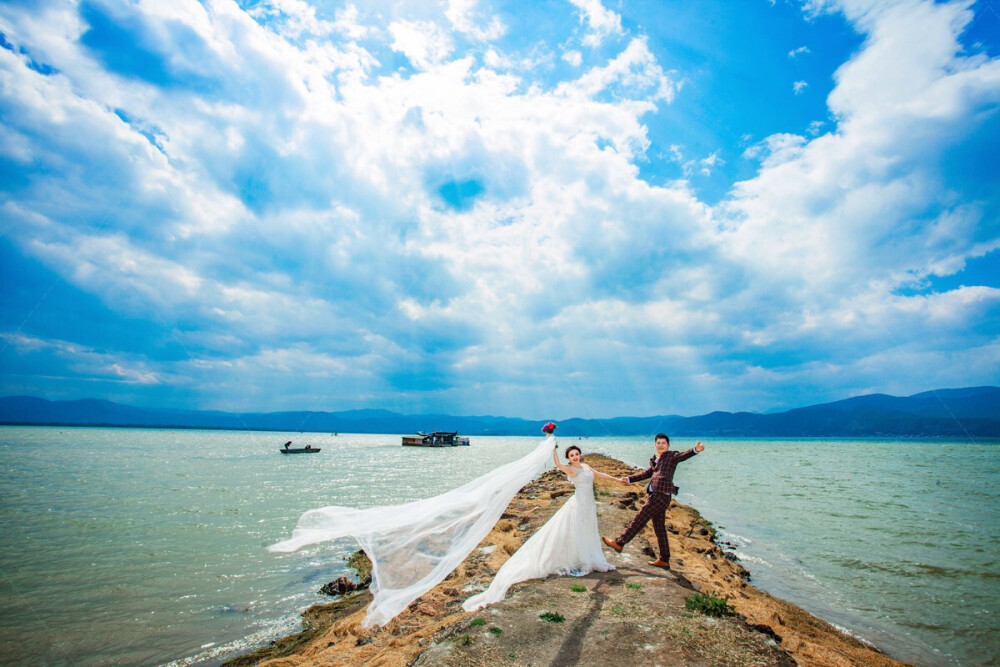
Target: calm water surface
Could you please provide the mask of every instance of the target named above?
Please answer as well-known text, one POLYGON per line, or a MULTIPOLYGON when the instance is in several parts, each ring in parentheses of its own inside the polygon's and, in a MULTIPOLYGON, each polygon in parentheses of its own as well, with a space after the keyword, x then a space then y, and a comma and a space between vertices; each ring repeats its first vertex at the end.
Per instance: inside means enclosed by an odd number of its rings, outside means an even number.
MULTIPOLYGON (((0 432, 0 664, 213 664, 300 627, 300 610, 329 598, 315 593, 322 584, 344 573, 343 557, 356 547, 350 539, 289 554, 270 554, 264 547, 288 536, 301 511, 326 504, 364 506, 405 502, 449 489, 530 451, 537 438, 477 437, 470 448, 424 449, 399 447, 399 436, 116 429, 1 427, 0 432), (286 440, 324 448, 318 455, 282 456, 275 449, 286 440)), ((678 467, 679 501, 694 504, 733 543, 757 586, 806 608, 897 657, 923 665, 988 665, 1000 651, 1000 563, 1000 448, 997 444, 897 441, 791 440, 723 440, 707 442, 707 452, 678 467)), ((635 464, 645 464, 652 447, 646 438, 594 438, 576 443, 635 464)), ((677 439, 674 448, 690 447, 694 441, 677 439)))

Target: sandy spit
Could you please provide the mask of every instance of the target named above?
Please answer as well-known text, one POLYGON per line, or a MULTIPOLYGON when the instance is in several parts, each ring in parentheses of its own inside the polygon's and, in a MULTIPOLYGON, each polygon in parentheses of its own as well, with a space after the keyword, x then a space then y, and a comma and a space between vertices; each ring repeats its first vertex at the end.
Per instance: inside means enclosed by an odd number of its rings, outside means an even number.
MULTIPOLYGON (((903 665, 796 606, 765 593, 748 583, 749 573, 716 543, 713 527, 693 508, 672 502, 667 519, 672 556, 670 573, 649 566, 656 540, 650 527, 619 554, 606 551, 615 571, 576 577, 550 577, 514 585, 504 601, 470 614, 460 607, 468 596, 485 588, 504 561, 563 504, 573 488, 563 475, 553 469, 522 489, 491 533, 449 577, 382 628, 364 629, 360 624, 371 597, 367 590, 349 594, 334 603, 312 606, 303 613, 304 631, 225 663, 226 667, 253 665, 288 667, 367 665, 390 667, 445 665, 733 665, 879 666, 903 665), (717 619, 686 608, 685 600, 697 592, 726 597, 737 615, 717 619)), ((644 501, 644 490, 597 480, 598 519, 603 535, 617 535, 644 501)), ((584 457, 590 466, 617 477, 637 470, 615 459, 593 454, 584 457)), ((367 558, 353 562, 363 578, 367 558)))

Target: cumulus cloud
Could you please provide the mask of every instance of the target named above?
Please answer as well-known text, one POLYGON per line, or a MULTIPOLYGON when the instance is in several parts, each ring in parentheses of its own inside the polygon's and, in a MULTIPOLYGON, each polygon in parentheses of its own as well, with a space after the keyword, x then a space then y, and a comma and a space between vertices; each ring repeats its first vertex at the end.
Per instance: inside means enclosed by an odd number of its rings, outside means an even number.
POLYGON ((123 386, 167 387, 204 407, 235 409, 385 407, 405 410, 599 416, 781 406, 792 396, 824 398, 874 387, 892 365, 915 359, 890 386, 917 391, 937 383, 919 371, 961 361, 996 375, 995 340, 974 325, 998 312, 998 289, 976 284, 936 291, 928 286, 1000 246, 980 202, 961 196, 941 171, 1000 103, 998 60, 965 53, 957 39, 972 15, 962 6, 923 2, 810 4, 809 12, 841 11, 866 38, 862 48, 837 70, 827 118, 743 144, 754 173, 715 203, 705 203, 687 181, 652 181, 640 167, 663 153, 693 182, 724 170, 728 152, 672 135, 666 147, 654 151, 648 122, 685 92, 672 62, 599 2, 574 2, 591 51, 565 50, 568 43, 518 45, 510 19, 470 0, 378 6, 347 4, 330 14, 299 0, 279 0, 244 9, 228 3, 3 7, 1 29, 11 48, 0 49, 0 166, 10 175, 0 204, 5 242, 79 291, 96 297, 100 317, 154 322, 184 354, 164 355, 157 342, 129 352, 80 344, 70 335, 7 331, 4 364, 24 364, 18 383, 45 365, 123 386))
POLYGON ((789 317, 761 329, 754 344, 768 344, 788 336, 810 340, 838 335, 861 341, 883 340, 889 331, 898 345, 924 346, 928 327, 944 322, 977 321, 996 311, 994 289, 958 290, 931 296, 903 296, 896 291, 914 277, 925 276, 942 256, 969 255, 988 224, 973 206, 954 200, 941 185, 937 166, 946 142, 941 130, 981 116, 1000 101, 998 61, 963 55, 956 36, 970 15, 961 6, 924 3, 899 3, 889 6, 847 7, 869 34, 864 50, 839 69, 829 104, 838 121, 837 131, 808 140, 797 135, 775 135, 746 153, 764 161, 756 178, 739 184, 725 207, 728 228, 719 237, 730 257, 753 268, 742 296, 752 301, 765 293, 785 307, 789 317), (911 34, 924 35, 919 53, 912 53, 911 34))

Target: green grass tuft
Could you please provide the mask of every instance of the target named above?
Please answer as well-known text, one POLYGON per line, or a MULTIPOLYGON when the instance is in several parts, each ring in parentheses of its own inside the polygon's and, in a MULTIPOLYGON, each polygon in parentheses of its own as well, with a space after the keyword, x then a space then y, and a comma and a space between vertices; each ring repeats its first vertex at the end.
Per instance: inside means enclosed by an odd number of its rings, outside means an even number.
POLYGON ((551 612, 546 612, 540 615, 539 618, 547 622, 555 623, 559 623, 565 621, 565 617, 561 614, 557 612, 553 612, 549 611, 551 612))
POLYGON ((586 586, 580 585, 574 585, 572 586, 571 587, 571 591, 574 592, 579 593, 586 592, 587 590, 586 586))
POLYGON ((729 596, 720 597, 714 592, 709 591, 707 594, 697 593, 685 599, 685 605, 687 609, 700 612, 708 616, 716 617, 735 616, 736 612, 734 608, 728 604, 729 596))
POLYGON ((459 646, 468 646, 472 644, 474 640, 469 634, 465 634, 455 637, 454 640, 455 644, 459 646))
POLYGON ((629 589, 641 591, 643 590, 643 586, 641 583, 637 582, 630 582, 627 584, 627 588, 629 589))
POLYGON ((496 627, 490 627, 488 631, 492 634, 498 636, 503 633, 503 629, 496 627))
POLYGON ((470 623, 470 626, 480 626, 485 624, 485 620, 481 618, 475 618, 477 619, 473 619, 470 623))

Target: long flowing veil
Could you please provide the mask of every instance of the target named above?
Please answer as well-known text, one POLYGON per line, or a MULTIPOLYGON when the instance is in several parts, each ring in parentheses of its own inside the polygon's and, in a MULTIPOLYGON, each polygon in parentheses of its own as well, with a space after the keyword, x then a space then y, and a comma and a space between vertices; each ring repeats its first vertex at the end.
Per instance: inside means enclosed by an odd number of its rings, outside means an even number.
POLYGON ((447 576, 492 529, 515 494, 541 471, 556 440, 549 435, 528 455, 498 468, 460 487, 437 496, 401 505, 358 509, 330 506, 307 511, 300 518, 290 539, 268 546, 269 551, 290 552, 307 545, 348 536, 354 536, 372 562, 372 582, 370 589, 374 598, 362 623, 364 627, 383 625, 447 576))

